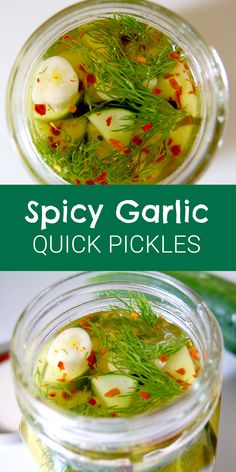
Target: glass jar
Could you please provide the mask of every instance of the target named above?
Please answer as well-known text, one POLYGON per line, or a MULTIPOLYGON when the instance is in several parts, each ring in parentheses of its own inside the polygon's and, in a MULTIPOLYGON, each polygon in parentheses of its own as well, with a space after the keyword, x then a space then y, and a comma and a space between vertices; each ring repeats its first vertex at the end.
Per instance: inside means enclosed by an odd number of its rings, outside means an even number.
POLYGON ((190 65, 193 75, 201 90, 201 113, 202 120, 199 132, 190 153, 184 162, 169 177, 164 179, 161 183, 166 184, 182 184, 194 182, 205 169, 217 148, 222 142, 222 135, 225 123, 228 100, 228 85, 225 71, 221 61, 215 49, 208 46, 195 30, 184 20, 170 11, 152 2, 139 0, 135 1, 122 1, 85 0, 62 11, 51 18, 36 30, 34 34, 30 37, 18 55, 10 77, 7 96, 7 112, 9 129, 18 150, 28 167, 39 182, 51 184, 63 184, 67 183, 47 165, 37 151, 32 141, 28 126, 26 101, 30 78, 41 56, 53 42, 71 29, 81 25, 101 18, 113 16, 114 13, 131 15, 146 22, 164 33, 180 46, 190 65))
POLYGON ((86 272, 67 278, 43 291, 27 307, 21 316, 15 328, 11 346, 11 356, 13 364, 17 397, 24 419, 21 429, 23 437, 44 471, 67 472, 77 471, 84 472, 149 472, 153 471, 168 472, 209 472, 213 470, 217 442, 221 380, 222 338, 216 320, 205 304, 194 292, 173 278, 157 272, 86 272), (124 298, 130 291, 143 293, 152 304, 154 310, 187 331, 198 349, 201 357, 202 371, 192 387, 185 392, 173 402, 158 410, 128 418, 94 418, 81 416, 60 410, 46 399, 42 398, 32 381, 35 360, 43 345, 55 332, 74 320, 89 314, 107 309, 110 305, 119 304, 118 300, 113 298, 115 292, 124 298))

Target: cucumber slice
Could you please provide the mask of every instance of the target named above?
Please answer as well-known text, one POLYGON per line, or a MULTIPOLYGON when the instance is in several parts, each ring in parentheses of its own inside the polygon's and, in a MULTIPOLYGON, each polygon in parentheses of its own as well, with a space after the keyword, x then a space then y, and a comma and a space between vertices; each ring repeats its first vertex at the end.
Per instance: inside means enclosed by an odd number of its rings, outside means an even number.
POLYGON ((92 113, 88 116, 89 121, 96 127, 99 132, 113 148, 121 150, 130 143, 132 137, 133 131, 126 131, 126 127, 134 124, 135 120, 135 114, 131 111, 120 108, 109 108, 100 112, 96 112, 92 113))
POLYGON ((236 284, 214 275, 203 272, 166 272, 187 285, 197 292, 202 298, 215 315, 222 330, 223 335, 226 348, 236 354, 236 325, 235 321, 236 305, 236 284))
POLYGON ((186 346, 185 346, 178 351, 170 356, 168 360, 165 364, 163 368, 164 371, 172 375, 175 379, 192 384, 195 380, 195 367, 192 359, 186 346))
POLYGON ((196 88, 189 70, 185 66, 183 63, 177 63, 173 70, 172 70, 170 74, 162 78, 158 81, 157 87, 162 91, 162 95, 168 100, 172 99, 174 101, 188 112, 192 117, 196 117, 198 113, 198 100, 196 88), (177 92, 177 87, 181 88, 181 94, 178 99, 177 92), (177 102, 180 101, 180 104, 177 102))
POLYGON ((52 143, 56 143, 56 147, 65 150, 74 143, 83 140, 86 130, 87 122, 86 118, 80 117, 82 118, 71 118, 63 120, 55 121, 41 121, 39 120, 35 121, 35 128, 38 134, 42 137, 48 140, 52 143))
POLYGON ((87 127, 87 136, 89 140, 97 142, 96 151, 96 155, 102 159, 111 153, 111 147, 95 126, 92 123, 88 122, 87 127))
POLYGON ((97 395, 101 402, 105 406, 109 408, 115 407, 123 408, 127 408, 131 401, 131 397, 132 393, 136 390, 137 386, 137 381, 127 376, 119 374, 109 374, 105 375, 102 375, 98 377, 94 377, 92 380, 92 387, 96 395, 97 395))

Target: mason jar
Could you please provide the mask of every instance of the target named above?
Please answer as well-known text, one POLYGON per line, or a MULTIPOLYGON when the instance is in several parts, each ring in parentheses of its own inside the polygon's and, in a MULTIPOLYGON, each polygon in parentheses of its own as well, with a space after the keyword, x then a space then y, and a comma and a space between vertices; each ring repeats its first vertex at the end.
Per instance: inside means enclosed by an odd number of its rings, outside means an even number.
POLYGON ((225 71, 221 61, 215 49, 207 45, 197 32, 184 20, 169 10, 149 1, 128 1, 86 0, 71 6, 55 15, 38 28, 27 41, 19 53, 10 77, 7 95, 7 114, 10 133, 21 157, 38 182, 52 184, 63 184, 68 183, 48 166, 32 142, 27 115, 27 97, 31 77, 40 59, 51 44, 70 30, 100 18, 111 17, 115 14, 128 14, 146 23, 164 33, 180 46, 189 64, 194 78, 200 89, 201 101, 200 108, 201 124, 192 148, 184 162, 167 177, 162 180, 162 184, 185 184, 195 182, 206 168, 217 148, 222 142, 222 135, 225 124, 228 100, 228 85, 225 71))
POLYGON ((140 472, 209 472, 213 470, 215 460, 218 430, 219 406, 221 387, 221 372, 222 338, 215 318, 203 301, 190 289, 172 277, 156 272, 84 272, 65 279, 51 286, 42 292, 28 305, 19 319, 14 332, 11 345, 11 356, 14 372, 16 393, 23 417, 21 428, 22 436, 44 472, 140 472), (202 368, 201 373, 190 389, 182 393, 180 397, 157 410, 130 417, 114 418, 95 418, 83 416, 60 409, 41 396, 33 381, 33 374, 35 361, 44 344, 57 332, 72 322, 88 314, 97 313, 107 310, 109 306, 121 303, 113 295, 125 297, 131 292, 142 293, 152 303, 153 310, 186 331, 198 349, 202 368))

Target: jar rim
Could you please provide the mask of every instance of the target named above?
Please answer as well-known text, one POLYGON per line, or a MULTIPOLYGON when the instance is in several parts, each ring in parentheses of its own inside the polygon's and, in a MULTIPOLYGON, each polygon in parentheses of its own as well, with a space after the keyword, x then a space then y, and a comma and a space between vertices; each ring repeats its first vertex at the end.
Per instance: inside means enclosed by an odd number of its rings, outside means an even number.
MULTIPOLYGON (((30 416, 41 415, 41 420, 36 422, 42 423, 41 433, 46 434, 50 441, 50 434, 45 433, 46 429, 51 425, 57 424, 58 429, 57 434, 66 433, 69 443, 78 443, 78 437, 83 443, 86 439, 91 443, 92 440, 96 448, 107 442, 111 448, 118 447, 122 441, 128 444, 138 444, 145 439, 151 441, 157 440, 162 442, 170 438, 170 430, 172 437, 187 429, 190 434, 194 434, 208 421, 219 398, 220 390, 219 381, 222 357, 222 336, 217 321, 206 305, 197 294, 185 285, 168 275, 157 272, 142 272, 124 271, 112 272, 83 272, 69 276, 43 290, 39 295, 34 298, 21 315, 14 331, 11 346, 12 359, 18 393, 18 399, 24 412, 29 406, 30 416), (191 302, 196 305, 199 317, 205 322, 208 336, 207 345, 208 351, 201 374, 189 390, 185 392, 173 402, 169 403, 161 409, 135 416, 123 418, 95 418, 69 414, 59 409, 49 406, 48 402, 36 396, 32 385, 28 385, 28 381, 24 374, 24 365, 19 365, 22 360, 17 357, 18 341, 23 339, 20 332, 24 327, 24 321, 31 316, 31 311, 37 309, 37 303, 55 291, 56 297, 65 284, 76 283, 76 286, 88 283, 90 278, 109 277, 115 274, 117 281, 121 277, 139 277, 148 281, 164 284, 168 287, 177 288, 177 293, 182 293, 184 297, 191 297, 191 302)), ((187 440, 183 436, 182 441, 187 440)))
POLYGON ((170 176, 162 180, 159 184, 184 183, 190 183, 198 178, 218 146, 222 143, 222 137, 225 125, 228 103, 228 84, 224 67, 216 51, 208 46, 199 34, 188 22, 172 11, 151 1, 135 0, 137 1, 126 0, 122 2, 118 0, 83 0, 83 1, 70 6, 57 13, 41 25, 28 39, 18 55, 9 80, 7 95, 7 115, 8 127, 14 142, 24 161, 33 173, 41 182, 63 184, 69 184, 50 168, 39 154, 33 144, 29 131, 25 101, 27 88, 31 73, 39 58, 48 46, 67 31, 78 25, 92 20, 101 16, 102 11, 105 16, 104 9, 108 9, 109 12, 127 12, 142 18, 171 37, 178 31, 178 42, 183 48, 193 68, 199 68, 198 79, 202 80, 201 87, 203 96, 207 91, 210 98, 204 105, 202 110, 207 116, 203 120, 196 140, 186 159, 170 176), (80 15, 75 21, 76 13, 80 15), (58 34, 54 34, 58 28, 58 34))

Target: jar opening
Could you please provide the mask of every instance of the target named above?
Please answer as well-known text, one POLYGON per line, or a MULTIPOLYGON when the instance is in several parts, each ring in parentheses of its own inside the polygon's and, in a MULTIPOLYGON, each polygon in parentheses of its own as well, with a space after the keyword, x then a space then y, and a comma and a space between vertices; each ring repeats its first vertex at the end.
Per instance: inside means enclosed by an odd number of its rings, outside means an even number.
POLYGON ((161 273, 149 272, 90 272, 72 276, 43 291, 25 310, 16 327, 12 342, 12 356, 20 405, 27 418, 37 418, 37 428, 50 438, 65 435, 66 443, 75 444, 86 439, 95 443, 97 449, 105 442, 111 450, 121 445, 140 444, 145 436, 147 441, 162 442, 181 433, 185 430, 196 432, 209 418, 219 398, 220 388, 219 377, 220 373, 222 341, 218 326, 213 316, 204 303, 189 289, 174 279, 161 273), (142 293, 151 301, 154 307, 163 313, 164 317, 175 318, 175 323, 184 325, 198 345, 203 361, 202 373, 190 389, 171 404, 157 411, 130 418, 94 418, 73 416, 51 407, 38 396, 32 384, 32 370, 35 358, 44 342, 57 330, 79 316, 97 311, 114 301, 110 295, 111 291, 126 294, 131 291, 142 293))
POLYGON ((200 110, 201 123, 191 149, 183 162, 168 176, 164 175, 160 183, 164 184, 179 183, 189 183, 196 179, 206 165, 221 140, 225 119, 228 95, 228 85, 221 61, 212 49, 207 46, 195 30, 182 19, 170 11, 151 2, 113 2, 103 1, 99 2, 85 1, 64 10, 53 17, 43 25, 31 36, 21 52, 13 70, 8 89, 8 101, 7 105, 10 130, 21 154, 28 165, 36 176, 47 183, 68 183, 59 173, 55 173, 38 152, 33 144, 29 129, 29 125, 26 105, 31 76, 40 58, 50 45, 70 30, 100 18, 111 17, 116 13, 129 15, 140 20, 165 34, 181 47, 186 58, 190 65, 190 69, 201 90, 200 110))

